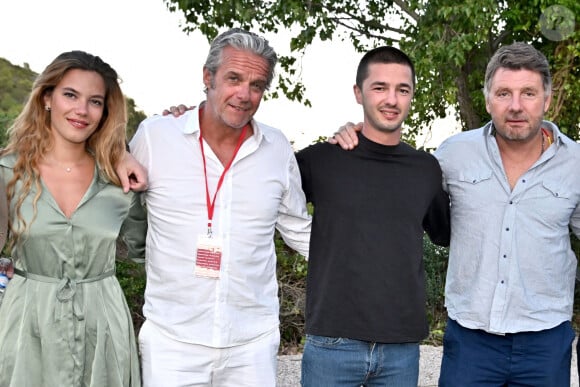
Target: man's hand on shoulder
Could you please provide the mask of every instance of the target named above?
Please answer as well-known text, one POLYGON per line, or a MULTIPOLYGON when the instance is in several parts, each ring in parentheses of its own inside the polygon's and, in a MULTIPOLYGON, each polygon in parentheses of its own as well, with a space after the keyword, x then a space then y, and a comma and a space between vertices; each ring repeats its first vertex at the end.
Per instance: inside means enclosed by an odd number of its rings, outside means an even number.
POLYGON ((177 106, 172 106, 168 109, 163 110, 162 115, 166 116, 170 114, 174 116, 174 117, 178 117, 182 115, 188 110, 192 110, 197 106, 193 105, 188 107, 183 104, 181 104, 177 106))
POLYGON ((351 150, 355 148, 358 144, 358 137, 356 132, 361 131, 363 127, 363 123, 359 122, 356 126, 353 122, 347 122, 345 125, 341 126, 337 132, 335 132, 333 136, 328 138, 328 142, 332 144, 336 144, 340 145, 343 149, 347 150, 351 150))

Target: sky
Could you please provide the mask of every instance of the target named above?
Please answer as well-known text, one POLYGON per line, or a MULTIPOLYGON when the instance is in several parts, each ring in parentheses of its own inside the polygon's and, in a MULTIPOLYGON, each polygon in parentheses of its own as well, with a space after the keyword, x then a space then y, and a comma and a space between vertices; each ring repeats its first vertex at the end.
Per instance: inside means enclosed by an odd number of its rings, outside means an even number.
MULTIPOLYGON (((0 56, 19 66, 26 64, 38 74, 61 52, 79 49, 99 56, 116 70, 122 80, 121 86, 125 94, 135 100, 137 107, 149 116, 160 113, 167 107, 181 103, 195 105, 204 99, 202 79, 202 69, 210 45, 199 31, 187 35, 180 27, 182 16, 169 12, 162 0, 25 0, 1 0, 0 5, 0 56)), ((355 78, 357 66, 362 54, 355 52, 350 42, 336 39, 331 42, 318 42, 308 49, 302 59, 302 81, 306 87, 306 96, 312 103, 311 109, 284 97, 262 103, 255 117, 258 121, 281 129, 298 150, 320 137, 331 135, 341 125, 348 121, 362 121, 362 107, 356 103, 352 88, 355 78)), ((265 35, 279 55, 289 54, 289 33, 265 35)), ((445 137, 448 131, 441 130, 438 137, 445 137)), ((440 141, 436 138, 430 145, 436 145, 440 141)), ((443 127, 454 127, 448 123, 443 127)))

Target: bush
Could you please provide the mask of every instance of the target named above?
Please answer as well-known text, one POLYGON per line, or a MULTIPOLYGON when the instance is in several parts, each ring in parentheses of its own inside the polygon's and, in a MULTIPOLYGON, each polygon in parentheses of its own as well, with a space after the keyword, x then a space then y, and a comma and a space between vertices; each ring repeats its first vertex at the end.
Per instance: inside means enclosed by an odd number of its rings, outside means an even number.
POLYGON ((275 241, 277 256, 277 274, 279 289, 280 315, 280 333, 281 337, 280 354, 294 354, 302 350, 304 338, 306 286, 307 262, 304 257, 288 248, 280 238, 276 237, 275 241))
POLYGON ((116 275, 119 282, 124 293, 132 316, 135 333, 137 334, 145 319, 142 310, 144 302, 144 295, 146 279, 144 265, 125 258, 118 258, 116 268, 116 275))
POLYGON ((449 253, 448 248, 444 248, 436 245, 431 242, 428 237, 424 236, 423 242, 424 256, 424 264, 426 275, 426 308, 430 329, 429 337, 425 340, 425 344, 441 345, 447 319, 447 314, 444 305, 444 297, 445 279, 449 253))

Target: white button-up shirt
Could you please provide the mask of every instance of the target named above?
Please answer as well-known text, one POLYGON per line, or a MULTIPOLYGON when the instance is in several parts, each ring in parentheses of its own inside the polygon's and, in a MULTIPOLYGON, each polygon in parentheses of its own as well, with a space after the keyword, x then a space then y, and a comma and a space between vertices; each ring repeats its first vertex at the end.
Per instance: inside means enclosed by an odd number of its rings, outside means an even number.
MULTIPOLYGON (((304 255, 308 254, 311 220, 307 212, 298 166, 291 145, 279 130, 252 121, 253 135, 244 141, 217 195, 213 220, 213 235, 222 239, 221 267, 218 280, 194 275, 197 236, 207 234, 208 217, 203 163, 199 140, 200 135, 198 113, 196 108, 178 118, 155 116, 144 121, 130 143, 132 155, 149 170, 149 189, 144 195, 149 227, 146 242, 146 261, 147 281, 145 295, 144 316, 167 335, 180 341, 215 347, 227 347, 246 343, 277 328, 279 311, 274 234, 277 228, 287 245, 304 255)), ((208 145, 204 143, 209 193, 213 197, 224 167, 208 145)))
POLYGON ((444 189, 449 192, 451 201, 451 238, 445 302, 449 316, 465 327, 500 334, 549 329, 571 319, 572 314, 577 260, 571 248, 570 229, 580 237, 580 145, 563 135, 554 124, 544 121, 542 126, 553 132, 554 142, 519 180, 512 191, 507 179, 491 123, 480 129, 460 133, 443 142, 435 154, 439 160, 444 176, 444 189))

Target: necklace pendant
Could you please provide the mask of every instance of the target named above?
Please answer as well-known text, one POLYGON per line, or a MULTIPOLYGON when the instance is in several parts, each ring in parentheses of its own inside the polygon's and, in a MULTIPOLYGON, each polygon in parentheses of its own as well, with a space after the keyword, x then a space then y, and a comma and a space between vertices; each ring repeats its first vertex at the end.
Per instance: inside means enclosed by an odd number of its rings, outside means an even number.
POLYGON ((67 173, 70 173, 71 172, 71 168, 69 167, 68 167, 65 169, 67 173))

